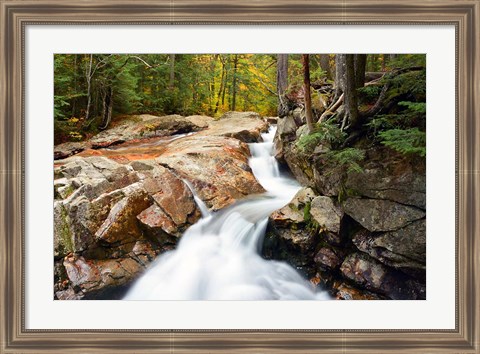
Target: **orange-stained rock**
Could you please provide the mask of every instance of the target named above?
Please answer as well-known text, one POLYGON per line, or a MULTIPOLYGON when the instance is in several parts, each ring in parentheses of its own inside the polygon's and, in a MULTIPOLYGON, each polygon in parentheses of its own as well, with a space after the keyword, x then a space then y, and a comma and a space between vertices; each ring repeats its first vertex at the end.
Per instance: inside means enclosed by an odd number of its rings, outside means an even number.
MULTIPOLYGON (((87 260, 82 257, 77 257, 71 256, 65 258, 63 263, 69 280, 74 291, 76 289, 77 296, 81 296, 88 295, 93 296, 110 289, 125 285, 134 279, 135 276, 145 268, 131 258, 116 259, 108 260, 87 260)), ((73 298, 74 296, 69 290, 68 294, 69 298, 73 298)))
POLYGON ((251 194, 264 192, 264 190, 254 177, 248 164, 249 151, 247 145, 236 139, 217 136, 202 136, 196 135, 174 141, 168 145, 166 150, 156 161, 174 171, 177 175, 190 181, 201 199, 213 210, 219 210, 231 204, 236 200, 251 194))
POLYGON ((146 192, 143 189, 139 188, 128 195, 114 205, 104 222, 96 232, 95 237, 100 240, 110 243, 118 242, 123 243, 139 239, 141 235, 141 233, 136 220, 136 216, 151 205, 151 200, 146 192))

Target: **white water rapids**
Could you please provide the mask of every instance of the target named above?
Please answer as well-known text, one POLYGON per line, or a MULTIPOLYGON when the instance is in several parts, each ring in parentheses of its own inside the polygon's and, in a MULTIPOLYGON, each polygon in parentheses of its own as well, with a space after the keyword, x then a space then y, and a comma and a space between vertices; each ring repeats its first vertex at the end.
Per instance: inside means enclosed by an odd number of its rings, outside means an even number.
POLYGON ((264 142, 249 144, 252 156, 249 163, 255 176, 267 192, 260 196, 252 196, 216 213, 211 213, 197 196, 196 201, 202 211, 203 217, 185 232, 175 250, 166 252, 159 257, 131 288, 124 299, 131 300, 291 300, 311 299, 324 300, 330 299, 326 292, 315 292, 312 285, 293 268, 285 262, 266 260, 259 255, 269 216, 274 211, 289 203, 300 187, 293 179, 281 175, 276 161, 272 154, 275 130, 272 126, 268 133, 262 135, 264 142))

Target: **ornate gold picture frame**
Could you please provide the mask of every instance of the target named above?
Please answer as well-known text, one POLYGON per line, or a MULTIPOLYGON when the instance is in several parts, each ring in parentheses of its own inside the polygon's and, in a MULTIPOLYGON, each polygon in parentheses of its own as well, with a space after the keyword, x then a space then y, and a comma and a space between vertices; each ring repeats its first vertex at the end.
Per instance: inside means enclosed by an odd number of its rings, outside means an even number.
POLYGON ((102 352, 169 353, 193 352, 204 353, 220 352, 239 353, 321 352, 360 353, 410 352, 480 353, 480 257, 479 188, 480 84, 480 0, 439 0, 426 2, 417 0, 365 0, 339 1, 329 0, 273 1, 250 2, 245 0, 233 2, 204 0, 141 1, 80 1, 40 0, 36 1, 0 0, 1 21, 0 80, 0 208, 0 353, 102 352), (456 35, 456 293, 456 322, 453 330, 270 330, 251 329, 247 330, 176 330, 72 330, 58 329, 32 330, 25 327, 25 186, 25 122, 25 73, 24 50, 26 26, 48 24, 126 24, 152 24, 175 25, 179 24, 226 25, 238 24, 335 25, 449 25, 455 27, 456 35))

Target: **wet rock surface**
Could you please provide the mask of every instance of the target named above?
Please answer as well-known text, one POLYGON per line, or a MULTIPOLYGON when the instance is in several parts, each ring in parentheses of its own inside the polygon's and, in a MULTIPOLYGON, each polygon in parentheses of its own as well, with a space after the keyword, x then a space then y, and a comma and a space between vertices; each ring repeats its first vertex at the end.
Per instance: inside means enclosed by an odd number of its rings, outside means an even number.
POLYGON ((54 149, 54 158, 55 160, 62 159, 66 158, 81 152, 91 147, 91 145, 87 142, 67 142, 55 146, 54 149))
POLYGON ((93 137, 90 141, 92 148, 96 149, 103 148, 123 143, 131 140, 150 137, 161 136, 167 136, 197 131, 203 129, 181 115, 172 115, 160 117, 145 115, 140 115, 136 119, 122 123, 115 127, 104 131, 93 137))

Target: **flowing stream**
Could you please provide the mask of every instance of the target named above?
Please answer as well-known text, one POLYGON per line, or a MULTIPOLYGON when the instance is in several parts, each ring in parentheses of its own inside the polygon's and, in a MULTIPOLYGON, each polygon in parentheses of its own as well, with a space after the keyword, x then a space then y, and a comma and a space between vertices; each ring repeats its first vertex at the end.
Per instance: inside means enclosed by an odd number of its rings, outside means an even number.
POLYGON ((131 288, 124 299, 131 300, 290 300, 312 299, 325 300, 330 296, 325 292, 315 292, 312 285, 293 268, 285 262, 266 260, 259 255, 269 216, 274 211, 289 203, 300 187, 296 181, 280 173, 277 162, 272 154, 275 128, 271 127, 268 133, 262 134, 264 142, 249 144, 251 156, 249 163, 255 176, 267 192, 263 194, 246 198, 219 212, 210 213, 206 207, 188 183, 202 212, 202 218, 185 232, 175 250, 166 252, 159 257, 131 288))

